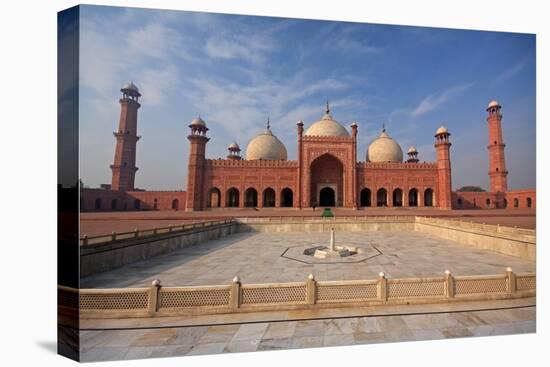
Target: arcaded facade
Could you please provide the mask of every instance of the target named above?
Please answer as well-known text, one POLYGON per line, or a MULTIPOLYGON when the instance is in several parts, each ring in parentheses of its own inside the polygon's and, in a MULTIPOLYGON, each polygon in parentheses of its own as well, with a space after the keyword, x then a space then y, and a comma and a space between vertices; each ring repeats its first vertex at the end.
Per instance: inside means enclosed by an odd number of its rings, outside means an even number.
POLYGON ((490 186, 490 192, 452 192, 451 171, 451 133, 443 125, 434 133, 434 148, 436 152, 436 162, 420 162, 416 148, 410 147, 405 158, 402 148, 383 128, 378 137, 369 146, 365 157, 357 157, 358 124, 354 122, 347 128, 338 122, 331 113, 328 102, 321 119, 306 126, 301 120, 296 125, 297 160, 288 160, 286 146, 272 131, 268 119, 266 128, 248 143, 244 158, 238 143, 232 142, 228 147, 228 156, 224 159, 207 159, 208 134, 207 123, 198 116, 190 124, 187 190, 156 192, 135 190, 137 131, 137 112, 140 106, 138 100, 141 95, 134 83, 122 87, 121 110, 119 128, 114 134, 116 141, 114 161, 112 165, 112 181, 110 190, 82 189, 81 210, 176 210, 197 211, 215 208, 252 208, 283 207, 299 209, 315 207, 340 207, 354 209, 366 207, 434 207, 443 209, 462 208, 502 208, 509 207, 526 208, 535 206, 535 190, 508 191, 503 139, 501 125, 501 105, 496 101, 491 101, 487 108, 489 137, 488 145, 490 186))
POLYGON ((452 205, 450 150, 449 132, 442 126, 435 135, 436 162, 419 163, 417 150, 413 146, 407 151, 408 159, 403 162, 403 152, 398 143, 383 129, 378 138, 371 143, 364 160, 357 157, 357 144, 358 124, 352 123, 349 131, 334 118, 327 103, 324 115, 305 130, 303 121, 298 122, 296 132, 298 152, 297 160, 288 160, 285 146, 272 132, 268 122, 266 129, 251 140, 246 148, 246 159, 241 159, 239 146, 235 143, 230 144, 227 159, 206 159, 208 141, 206 124, 200 117, 190 123, 190 152, 186 210, 190 211, 221 207, 292 207, 297 209, 314 207, 341 207, 345 208, 431 206, 450 209, 452 205))

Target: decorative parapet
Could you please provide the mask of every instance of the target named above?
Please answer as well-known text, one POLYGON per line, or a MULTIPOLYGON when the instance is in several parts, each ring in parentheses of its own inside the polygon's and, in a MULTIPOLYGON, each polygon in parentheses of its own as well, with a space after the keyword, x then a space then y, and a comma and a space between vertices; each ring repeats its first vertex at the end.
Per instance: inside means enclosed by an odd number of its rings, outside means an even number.
POLYGON ((231 218, 229 219, 210 221, 206 221, 195 223, 186 223, 175 225, 171 225, 163 227, 157 227, 145 229, 135 229, 134 231, 120 232, 114 232, 107 234, 89 236, 85 234, 80 238, 80 246, 86 246, 103 245, 138 239, 149 239, 161 237, 167 235, 181 234, 186 232, 223 225, 231 224, 235 221, 231 218))
POLYGON ((519 228, 482 223, 478 223, 470 221, 464 221, 455 219, 451 220, 432 217, 423 217, 417 216, 414 222, 424 224, 442 226, 467 230, 483 232, 483 234, 491 234, 503 237, 506 237, 510 235, 522 236, 522 239, 535 244, 536 240, 536 231, 532 229, 519 228))
POLYGON ((292 309, 306 309, 328 307, 351 307, 388 304, 431 303, 469 300, 474 301, 531 297, 536 296, 536 273, 515 274, 509 267, 504 274, 494 275, 454 276, 447 270, 442 277, 390 279, 382 272, 377 279, 369 280, 329 281, 318 281, 311 275, 303 282, 255 284, 243 285, 237 277, 228 285, 182 287, 162 287, 160 280, 154 280, 149 288, 99 289, 77 289, 59 286, 58 291, 59 306, 66 309, 75 309, 77 305, 81 318, 89 319, 198 315, 292 309))
POLYGON ((352 143, 354 140, 353 136, 329 136, 309 135, 303 135, 302 140, 304 142, 321 142, 334 143, 341 142, 352 143))
POLYGON ((432 169, 437 170, 437 163, 432 163, 426 162, 422 163, 396 162, 357 162, 356 167, 360 169, 432 169))
POLYGON ((298 162, 291 160, 248 160, 240 159, 242 160, 219 159, 206 159, 206 167, 235 167, 258 168, 298 168, 298 162))

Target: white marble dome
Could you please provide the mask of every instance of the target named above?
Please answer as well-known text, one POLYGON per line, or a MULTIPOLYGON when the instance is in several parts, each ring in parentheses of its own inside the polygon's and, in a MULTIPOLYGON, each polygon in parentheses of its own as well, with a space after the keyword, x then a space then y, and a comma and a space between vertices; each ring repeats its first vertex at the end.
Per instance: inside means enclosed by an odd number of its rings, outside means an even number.
POLYGON ((132 82, 131 82, 122 86, 121 90, 126 90, 133 91, 139 93, 139 90, 137 86, 132 82))
POLYGON ((199 126, 206 127, 206 124, 203 119, 199 116, 197 118, 193 119, 190 125, 195 126, 199 126))
POLYGON ((259 134, 252 139, 247 146, 246 155, 247 160, 287 160, 287 151, 284 145, 271 131, 269 126, 265 131, 259 134))
POLYGON ((441 127, 437 129, 436 134, 437 135, 441 134, 445 134, 448 133, 448 129, 444 126, 441 126, 441 127))
POLYGON ((342 136, 349 137, 350 135, 346 128, 339 123, 335 120, 333 118, 330 113, 330 110, 327 103, 327 108, 325 113, 323 117, 318 121, 314 123, 306 130, 305 135, 308 136, 342 136))
POLYGON ((366 160, 369 162, 403 162, 403 152, 399 144, 386 133, 384 128, 381 133, 379 137, 372 142, 369 146, 367 152, 366 160))
POLYGON ((500 105, 498 101, 496 100, 491 100, 487 107, 488 109, 494 107, 500 107, 500 105))

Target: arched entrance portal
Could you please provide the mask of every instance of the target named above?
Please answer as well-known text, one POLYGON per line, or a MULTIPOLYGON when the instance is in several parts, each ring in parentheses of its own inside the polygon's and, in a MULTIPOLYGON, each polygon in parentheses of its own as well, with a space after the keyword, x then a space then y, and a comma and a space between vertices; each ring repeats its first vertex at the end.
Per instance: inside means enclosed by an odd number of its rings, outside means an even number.
POLYGON ((239 191, 235 188, 231 188, 227 191, 226 198, 226 207, 239 207, 239 191))
POLYGON ((263 199, 262 204, 263 202, 263 207, 275 207, 275 191, 271 188, 266 188, 263 193, 263 199))
POLYGON ((418 205, 418 190, 415 188, 413 188, 409 190, 409 206, 412 207, 417 207, 418 205))
POLYGON ((425 190, 424 195, 424 204, 426 207, 430 207, 434 205, 433 204, 434 200, 433 201, 434 191, 430 188, 429 188, 425 190))
POLYGON ((371 193, 370 189, 366 188, 365 188, 361 190, 360 197, 360 206, 363 207, 370 207, 371 205, 371 193))
POLYGON ((207 207, 212 208, 216 208, 220 207, 221 194, 219 189, 214 187, 210 191, 208 197, 207 207))
POLYGON ((258 202, 257 197, 258 197, 256 189, 252 188, 248 188, 245 192, 245 207, 256 207, 258 206, 258 202))
POLYGON ((330 207, 335 206, 335 192, 333 188, 329 187, 325 187, 320 190, 319 195, 319 206, 326 207, 330 207))
POLYGON ((290 188, 286 188, 281 191, 281 207, 292 207, 293 205, 293 193, 291 189, 290 188))
POLYGON ((377 207, 386 207, 387 205, 387 191, 383 188, 382 188, 377 191, 377 207))
POLYGON ((393 202, 393 206, 396 207, 402 207, 403 205, 403 191, 400 189, 398 188, 393 191, 393 198, 392 196, 393 202))
POLYGON ((344 198, 343 164, 335 157, 327 153, 322 155, 314 160, 311 164, 310 169, 310 177, 311 181, 310 190, 310 204, 317 206, 343 206, 344 198))

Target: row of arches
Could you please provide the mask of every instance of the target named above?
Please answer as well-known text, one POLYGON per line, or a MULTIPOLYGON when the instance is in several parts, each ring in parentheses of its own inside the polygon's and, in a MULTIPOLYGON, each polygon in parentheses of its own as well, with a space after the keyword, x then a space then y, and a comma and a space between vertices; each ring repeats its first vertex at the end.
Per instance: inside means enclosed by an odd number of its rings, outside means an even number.
MULTIPOLYGON (((388 206, 389 196, 388 190, 381 188, 377 190, 374 204, 373 202, 372 191, 368 188, 363 188, 360 193, 360 207, 369 207, 373 206, 380 207, 384 207, 388 206)), ((408 191, 408 206, 413 207, 418 207, 422 201, 423 206, 429 207, 434 206, 434 190, 428 187, 421 196, 418 189, 413 188, 408 191)), ((392 204, 395 207, 402 207, 405 203, 404 191, 400 188, 395 188, 391 194, 392 204)))
MULTIPOLYGON (((122 206, 119 204, 119 200, 115 198, 110 200, 110 205, 107 209, 103 206, 104 204, 102 198, 95 198, 94 203, 93 209, 97 211, 98 210, 103 210, 108 209, 113 210, 127 210, 129 202, 123 201, 122 206)), ((132 210, 139 210, 143 209, 142 200, 136 198, 131 202, 131 206, 132 210)), ((175 210, 179 210, 179 199, 173 199, 171 202, 171 209, 175 210)), ((159 199, 155 198, 152 205, 152 209, 156 210, 160 208, 158 208, 158 200, 159 199)), ((85 206, 85 202, 81 197, 80 204, 80 210, 86 210, 85 206)), ((151 207, 145 204, 145 209, 150 208, 151 207)), ((105 204, 109 205, 109 201, 105 204)))
MULTIPOLYGON (((526 207, 528 208, 532 208, 533 204, 532 199, 529 197, 528 196, 525 200, 526 207)), ((520 202, 518 198, 514 198, 513 201, 513 205, 516 209, 517 208, 520 206, 520 202)))
MULTIPOLYGON (((507 199, 503 199, 501 203, 497 201, 493 201, 489 198, 486 198, 484 204, 485 208, 491 208, 494 203, 494 207, 498 209, 499 208, 504 209, 508 208, 509 204, 507 199)), ((525 208, 533 208, 533 203, 532 198, 528 197, 525 200, 525 208)), ((512 204, 513 208, 520 208, 520 198, 512 198, 512 204)), ((462 208, 466 206, 462 198, 458 198, 456 203, 458 208, 462 208)), ((475 197, 470 204, 476 209, 479 205, 475 197)))
MULTIPOLYGON (((258 191, 254 188, 250 187, 244 191, 244 196, 242 199, 238 188, 232 187, 226 191, 225 200, 225 207, 241 207, 241 200, 243 200, 244 207, 258 207, 260 202, 263 207, 276 207, 276 193, 274 189, 269 187, 264 190, 259 198, 258 191)), ((207 208, 214 208, 221 207, 221 191, 215 187, 209 190, 207 201, 207 208)), ((289 188, 283 188, 280 193, 280 207, 293 207, 293 191, 289 188)))

